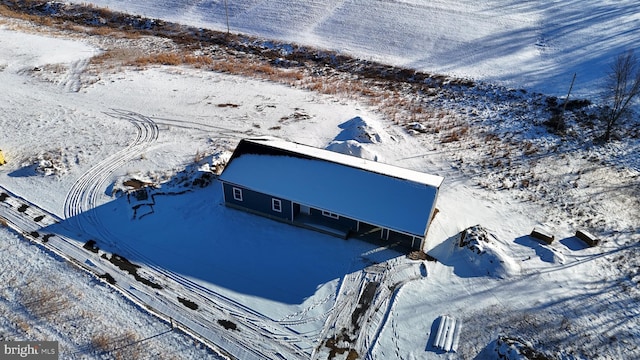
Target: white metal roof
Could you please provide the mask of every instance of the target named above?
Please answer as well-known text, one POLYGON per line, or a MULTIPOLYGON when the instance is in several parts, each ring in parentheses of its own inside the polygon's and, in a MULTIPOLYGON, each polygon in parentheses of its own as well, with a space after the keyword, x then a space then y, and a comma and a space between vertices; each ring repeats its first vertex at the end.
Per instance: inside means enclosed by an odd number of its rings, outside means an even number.
POLYGON ((381 174, 411 181, 422 184, 439 188, 443 181, 442 177, 424 173, 391 165, 331 151, 280 139, 271 137, 262 137, 264 138, 246 139, 244 141, 252 142, 266 145, 272 147, 324 160, 381 174))
POLYGON ((372 224, 415 235, 424 235, 429 223, 429 218, 435 205, 438 189, 444 178, 386 164, 379 163, 304 145, 271 138, 246 140, 242 141, 266 146, 285 151, 280 153, 235 153, 220 177, 222 181, 237 184, 252 190, 268 194, 372 224))

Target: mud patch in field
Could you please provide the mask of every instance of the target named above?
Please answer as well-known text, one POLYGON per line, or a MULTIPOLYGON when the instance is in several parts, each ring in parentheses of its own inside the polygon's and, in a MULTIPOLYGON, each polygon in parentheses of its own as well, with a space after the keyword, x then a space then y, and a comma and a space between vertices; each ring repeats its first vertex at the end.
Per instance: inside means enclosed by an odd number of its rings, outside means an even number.
POLYGON ((178 297, 178 301, 186 307, 192 310, 197 310, 199 306, 194 302, 188 299, 180 297, 178 297))
POLYGON ((96 244, 96 241, 92 239, 89 239, 83 246, 83 248, 87 250, 97 254, 99 250, 99 248, 96 244))
POLYGON ((355 340, 350 337, 348 333, 347 329, 343 328, 340 333, 335 336, 328 339, 327 340, 324 345, 330 349, 328 359, 334 359, 338 355, 342 355, 347 353, 346 360, 354 360, 359 358, 358 352, 350 348, 350 346, 344 346, 352 344, 355 340))
POLYGON ((112 285, 114 285, 116 284, 116 280, 113 277, 113 276, 108 273, 106 273, 102 275, 99 275, 99 278, 103 279, 107 282, 112 285))
POLYGON ((227 330, 237 330, 239 331, 236 324, 234 322, 227 320, 223 319, 219 319, 218 321, 217 319, 217 323, 222 326, 227 330))
POLYGON ((106 259, 119 268, 133 276, 137 281, 152 288, 157 289, 162 289, 162 286, 150 280, 143 277, 138 274, 138 270, 140 266, 132 263, 125 258, 119 255, 114 253, 110 257, 106 254, 102 254, 102 258, 106 259))

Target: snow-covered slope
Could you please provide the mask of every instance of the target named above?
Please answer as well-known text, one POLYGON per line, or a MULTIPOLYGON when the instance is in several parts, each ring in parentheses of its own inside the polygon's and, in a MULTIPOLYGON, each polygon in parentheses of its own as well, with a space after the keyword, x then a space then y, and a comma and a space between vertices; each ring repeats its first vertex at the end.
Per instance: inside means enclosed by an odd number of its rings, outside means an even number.
POLYGON ((633 0, 616 1, 612 0, 528 1, 508 0, 475 1, 471 0, 431 1, 412 0, 398 1, 344 1, 332 0, 292 1, 284 0, 174 1, 158 0, 148 1, 95 0, 87 2, 111 9, 203 27, 226 31, 228 14, 230 31, 238 32, 341 51, 359 57, 436 73, 443 73, 501 83, 517 88, 524 88, 558 96, 566 94, 573 75, 577 74, 574 94, 578 96, 592 95, 599 90, 609 63, 617 53, 640 47, 640 18, 637 2, 633 0))
MULTIPOLYGON (((1 291, 0 311, 10 320, 0 322, 0 330, 14 339, 59 339, 69 358, 104 356, 103 343, 130 344, 170 329, 171 324, 134 311, 150 303, 160 315, 179 319, 182 328, 198 329, 196 336, 242 358, 346 358, 354 353, 364 358, 495 359, 508 348, 535 348, 554 358, 639 358, 638 345, 638 187, 637 137, 596 148, 582 137, 592 137, 595 130, 575 124, 585 134, 560 137, 545 130, 543 97, 486 84, 464 91, 456 87, 427 100, 438 111, 414 133, 384 112, 385 103, 372 104, 358 98, 327 95, 269 82, 182 66, 100 68, 84 83, 88 57, 127 39, 65 34, 41 35, 10 30, 43 31, 29 25, 3 20, 0 26, 1 144, 9 164, 0 167, 0 185, 18 197, 1 195, 0 215, 20 224, 19 234, 36 241, 37 246, 17 246, 18 234, 2 229, 0 259, 0 279, 15 284, 1 291), (344 241, 222 207, 219 184, 195 187, 191 175, 205 172, 192 167, 233 148, 241 137, 267 134, 319 147, 358 143, 357 150, 392 164, 444 176, 436 216, 427 238, 431 261, 412 260, 391 249, 358 241, 344 241), (60 282, 64 300, 84 311, 78 319, 49 302, 59 317, 50 317, 22 304, 31 278, 56 278, 60 272, 70 282, 60 282), (444 353, 433 347, 436 322, 443 315, 453 316, 461 325, 459 353, 444 353), (67 250, 69 258, 104 277, 111 272, 118 292, 51 258, 45 247, 67 250), (459 247, 461 231, 478 224, 490 232, 477 251, 459 247), (148 197, 124 196, 116 190, 132 179, 155 184, 148 197), (604 241, 592 249, 572 235, 581 227, 595 228, 604 241), (550 225, 557 241, 547 244, 528 236, 541 221, 550 225), (77 330, 84 319, 104 319, 108 310, 113 324, 90 327, 93 339, 77 330), (135 262, 137 277, 115 266, 135 262), (83 299, 101 308, 91 316, 83 299), (104 296, 118 305, 105 310, 104 296), (457 134, 445 142, 439 133, 457 134), (39 273, 18 271, 23 265, 39 273)), ((370 2, 369 9, 351 2, 229 2, 232 27, 248 32, 332 47, 399 64, 412 64, 490 79, 517 80, 515 87, 534 85, 554 95, 554 84, 535 81, 556 78, 558 67, 540 60, 573 59, 572 67, 603 61, 634 40, 635 27, 622 36, 620 28, 636 21, 630 2, 600 8, 593 2, 546 3, 450 2, 370 2), (454 70, 414 58, 420 48, 408 47, 406 36, 392 31, 391 23, 406 19, 424 34, 430 27, 415 14, 429 14, 446 39, 462 39, 441 61, 462 61, 454 70), (552 32, 577 41, 553 43, 546 37, 532 48, 529 30, 548 9, 558 11, 545 17, 552 32), (577 57, 589 36, 614 41, 592 57, 577 57), (583 28, 577 19, 588 11, 592 16, 583 28), (493 48, 496 56, 473 60, 474 53, 488 55, 493 48), (372 17, 386 11, 389 15, 376 22, 372 17)), ((223 17, 203 10, 223 11, 223 1, 192 6, 162 3, 103 2, 104 6, 224 28, 223 17)), ((195 358, 216 356, 171 331, 165 348, 174 347, 167 357, 195 358)), ((171 47, 168 40, 140 37, 136 45, 171 47)), ((162 354, 163 342, 150 345, 162 354)))

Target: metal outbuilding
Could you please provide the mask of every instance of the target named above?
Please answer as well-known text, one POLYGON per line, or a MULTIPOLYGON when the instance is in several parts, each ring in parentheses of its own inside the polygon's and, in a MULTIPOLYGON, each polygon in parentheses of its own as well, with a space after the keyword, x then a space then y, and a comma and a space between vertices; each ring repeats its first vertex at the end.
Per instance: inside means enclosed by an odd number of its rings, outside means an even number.
POLYGON ((443 181, 441 177, 330 151, 306 145, 269 137, 241 140, 220 177, 226 205, 285 222, 345 238, 354 237, 381 242, 396 243, 412 249, 422 250, 427 231, 434 215, 439 188, 443 181))

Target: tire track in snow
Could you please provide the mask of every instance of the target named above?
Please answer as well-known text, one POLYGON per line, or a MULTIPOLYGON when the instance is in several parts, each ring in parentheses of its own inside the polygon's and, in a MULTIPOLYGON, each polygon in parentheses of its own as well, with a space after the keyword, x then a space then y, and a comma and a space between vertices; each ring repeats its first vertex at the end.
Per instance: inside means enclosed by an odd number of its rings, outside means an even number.
POLYGON ((140 154, 158 138, 159 131, 157 125, 148 117, 134 113, 124 113, 116 110, 114 113, 108 113, 109 116, 125 119, 135 126, 136 130, 136 139, 124 149, 113 154, 95 165, 78 179, 69 191, 65 200, 64 211, 64 215, 67 221, 74 224, 76 228, 87 232, 85 227, 79 218, 79 214, 84 214, 88 217, 88 221, 97 228, 100 224, 99 220, 88 211, 96 205, 98 197, 109 178, 115 171, 140 154))
POLYGON ((59 82, 67 91, 74 92, 79 92, 82 87, 82 75, 88 64, 90 59, 86 58, 87 59, 78 60, 73 62, 69 64, 69 68, 68 70, 59 82))
MULTIPOLYGON (((107 115, 128 121, 136 127, 136 138, 130 145, 97 164, 74 183, 65 200, 65 217, 70 224, 84 233, 91 234, 97 232, 101 240, 125 251, 125 255, 133 255, 144 262, 149 272, 147 276, 169 280, 173 284, 163 291, 173 292, 173 300, 184 293, 197 302, 201 313, 205 313, 207 319, 220 318, 221 314, 229 315, 241 322, 243 327, 271 340, 279 346, 275 350, 262 340, 259 344, 244 336, 233 336, 231 340, 237 344, 242 344, 245 351, 259 358, 307 358, 314 346, 313 340, 287 327, 302 324, 318 319, 306 319, 278 322, 234 300, 194 282, 180 275, 165 269, 124 242, 119 242, 98 217, 89 210, 97 206, 98 199, 111 174, 144 151, 158 136, 158 124, 181 127, 205 131, 217 130, 216 135, 236 139, 251 133, 207 124, 168 119, 162 119, 158 122, 146 116, 124 110, 113 109, 107 115), (285 355, 280 354, 281 350, 287 350, 285 355), (79 214, 83 214, 84 219, 80 219, 79 214)), ((203 326, 210 329, 216 326, 215 321, 200 318, 190 317, 190 321, 199 322, 203 326)))

